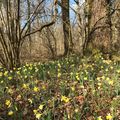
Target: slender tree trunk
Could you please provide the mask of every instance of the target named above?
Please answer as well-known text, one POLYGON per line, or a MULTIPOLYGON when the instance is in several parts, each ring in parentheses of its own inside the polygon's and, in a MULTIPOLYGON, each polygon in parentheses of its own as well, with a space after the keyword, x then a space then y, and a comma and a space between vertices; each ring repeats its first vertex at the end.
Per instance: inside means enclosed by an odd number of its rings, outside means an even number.
POLYGON ((70 21, 69 6, 69 0, 62 0, 62 14, 63 26, 64 40, 64 55, 70 54, 73 50, 73 44, 72 39, 71 28, 70 21))
MULTIPOLYGON (((30 5, 30 0, 27 0, 28 12, 28 21, 30 17, 31 12, 30 5)), ((29 41, 29 45, 30 53, 30 59, 31 57, 31 52, 32 42, 31 35, 28 36, 29 41)), ((29 20, 28 28, 28 33, 32 32, 31 31, 31 24, 29 20)))

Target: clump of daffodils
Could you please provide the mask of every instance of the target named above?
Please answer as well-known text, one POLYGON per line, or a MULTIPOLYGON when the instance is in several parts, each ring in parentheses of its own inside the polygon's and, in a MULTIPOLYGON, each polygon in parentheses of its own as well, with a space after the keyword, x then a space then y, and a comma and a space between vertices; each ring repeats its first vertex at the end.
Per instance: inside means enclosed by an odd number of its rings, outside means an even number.
POLYGON ((42 115, 43 114, 39 113, 39 111, 35 109, 34 111, 33 109, 34 116, 35 114, 36 119, 40 119, 42 115))

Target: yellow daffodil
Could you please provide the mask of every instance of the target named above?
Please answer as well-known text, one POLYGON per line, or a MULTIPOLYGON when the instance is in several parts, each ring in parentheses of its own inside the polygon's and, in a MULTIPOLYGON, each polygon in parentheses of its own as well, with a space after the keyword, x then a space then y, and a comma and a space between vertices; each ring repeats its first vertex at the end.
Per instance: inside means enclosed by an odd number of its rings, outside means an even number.
POLYGON ((24 77, 26 80, 27 76, 27 75, 25 75, 24 77))
POLYGON ((106 71, 107 72, 108 72, 108 68, 104 70, 106 71))
POLYGON ((100 115, 97 119, 98 120, 103 120, 100 115))
POLYGON ((34 109, 33 112, 35 114, 37 114, 38 110, 34 109))
POLYGON ((113 85, 114 81, 113 83, 113 80, 112 80, 108 81, 109 86, 110 85, 113 85))
POLYGON ((75 87, 74 86, 70 88, 72 89, 70 90, 75 91, 75 87))
POLYGON ((105 78, 105 76, 100 77, 104 80, 105 78))
POLYGON ((61 73, 58 73, 57 77, 59 78, 61 75, 61 73))
POLYGON ((106 80, 109 81, 110 79, 111 78, 107 77, 106 80))
POLYGON ((4 74, 4 76, 7 76, 8 75, 8 71, 5 71, 4 74))
POLYGON ((4 82, 3 79, 0 83, 3 83, 4 82))
POLYGON ((34 92, 38 92, 39 90, 39 88, 38 87, 34 87, 33 90, 34 92))
POLYGON ((120 70, 118 70, 115 72, 120 73, 120 70))
POLYGON ((75 113, 78 113, 79 111, 79 109, 77 107, 75 110, 75 113))
POLYGON ((11 109, 8 113, 9 116, 12 116, 13 115, 13 111, 11 109))
POLYGON ((84 77, 84 80, 87 80, 87 77, 84 77))
POLYGON ((98 85, 99 86, 103 85, 99 82, 98 85))
POLYGON ((71 72, 70 74, 72 77, 73 73, 73 72, 71 72))
POLYGON ((113 66, 111 66, 110 69, 113 69, 113 66))
POLYGON ((76 79, 79 80, 80 78, 79 77, 79 73, 76 73, 76 79))
POLYGON ((42 85, 42 89, 45 90, 46 90, 46 86, 44 85, 42 85))
POLYGON ((59 64, 58 62, 58 67, 61 68, 60 62, 59 64))
POLYGON ((40 106, 39 104, 39 109, 42 110, 44 106, 42 103, 40 106))
POLYGON ((27 84, 23 84, 22 87, 22 88, 27 89, 28 87, 28 85, 27 84))
POLYGON ((42 115, 43 114, 38 113, 34 116, 36 116, 36 119, 40 119, 42 115))
POLYGON ((61 97, 61 101, 62 101, 66 103, 70 101, 70 98, 66 97, 67 96, 63 96, 61 97))
POLYGON ((8 109, 11 105, 11 101, 10 100, 6 100, 5 103, 8 107, 8 109))
POLYGON ((20 71, 15 72, 19 75, 20 75, 20 71))
POLYGON ((97 80, 100 81, 100 77, 97 77, 97 80))
POLYGON ((29 98, 28 101, 32 104, 33 103, 32 99, 29 98))
POLYGON ((80 88, 82 89, 86 88, 82 85, 80 85, 80 88))
POLYGON ((109 112, 106 117, 107 120, 112 120, 113 117, 112 116, 109 112))
POLYGON ((10 76, 9 75, 8 80, 12 80, 12 76, 10 76))

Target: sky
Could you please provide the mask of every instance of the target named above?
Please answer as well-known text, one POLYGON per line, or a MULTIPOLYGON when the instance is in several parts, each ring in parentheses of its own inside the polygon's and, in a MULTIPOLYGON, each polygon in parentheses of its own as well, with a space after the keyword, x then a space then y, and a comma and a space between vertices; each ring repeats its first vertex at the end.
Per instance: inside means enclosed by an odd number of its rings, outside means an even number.
MULTIPOLYGON (((75 2, 73 1, 75 0, 70 0, 70 6, 74 9, 78 8, 77 7, 75 2)), ((70 10, 70 17, 71 21, 74 19, 75 15, 76 14, 72 11, 74 10, 70 10)), ((86 0, 84 0, 79 0, 81 6, 85 1, 86 0)))

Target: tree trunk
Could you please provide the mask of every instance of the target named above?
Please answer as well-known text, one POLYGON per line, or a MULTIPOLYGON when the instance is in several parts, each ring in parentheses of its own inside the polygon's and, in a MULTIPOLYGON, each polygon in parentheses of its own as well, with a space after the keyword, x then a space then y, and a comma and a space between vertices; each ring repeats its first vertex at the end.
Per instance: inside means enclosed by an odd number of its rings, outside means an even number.
MULTIPOLYGON (((30 5, 30 0, 27 0, 28 12, 28 21, 30 17, 31 12, 30 5)), ((31 52, 32 42, 31 35, 28 36, 29 41, 29 45, 30 53, 30 59, 31 57, 31 52)), ((31 31, 31 24, 29 20, 28 26, 28 33, 32 32, 31 31)))
POLYGON ((87 49, 86 48, 90 49, 90 51, 93 49, 98 49, 102 52, 106 54, 106 53, 110 53, 111 49, 112 30, 111 17, 111 13, 110 8, 111 4, 107 2, 109 1, 107 0, 86 0, 87 6, 87 20, 88 24, 87 25, 86 40, 85 47, 83 48, 87 49), (90 46, 92 48, 87 48, 90 46))
POLYGON ((63 26, 64 40, 64 55, 67 55, 71 53, 73 49, 72 35, 71 32, 70 18, 69 11, 69 0, 62 0, 62 16, 63 26))

